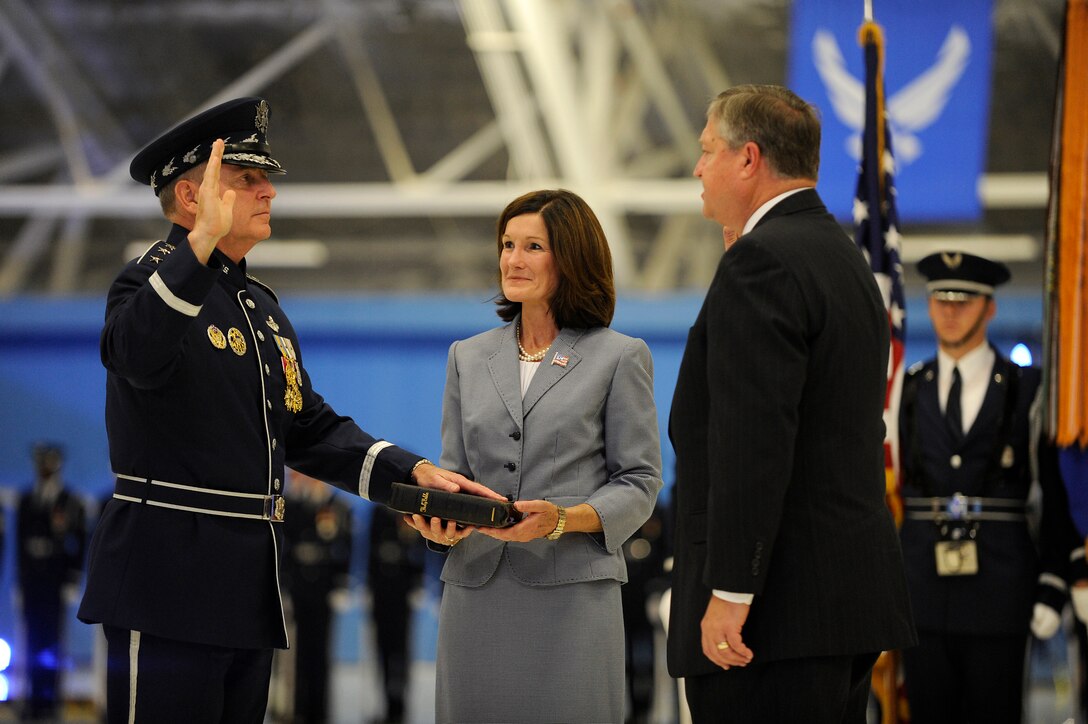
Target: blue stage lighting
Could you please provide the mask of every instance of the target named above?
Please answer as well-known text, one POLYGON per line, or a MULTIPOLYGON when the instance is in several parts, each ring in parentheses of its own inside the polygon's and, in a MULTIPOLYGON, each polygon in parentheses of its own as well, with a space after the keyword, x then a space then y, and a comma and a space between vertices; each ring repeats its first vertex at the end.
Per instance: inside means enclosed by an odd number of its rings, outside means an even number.
POLYGON ((1019 343, 1011 350, 1010 357, 1011 361, 1022 367, 1027 367, 1031 366, 1033 359, 1030 349, 1024 343, 1019 343))
POLYGON ((0 671, 3 671, 7 669, 11 662, 11 646, 4 640, 0 638, 0 671))

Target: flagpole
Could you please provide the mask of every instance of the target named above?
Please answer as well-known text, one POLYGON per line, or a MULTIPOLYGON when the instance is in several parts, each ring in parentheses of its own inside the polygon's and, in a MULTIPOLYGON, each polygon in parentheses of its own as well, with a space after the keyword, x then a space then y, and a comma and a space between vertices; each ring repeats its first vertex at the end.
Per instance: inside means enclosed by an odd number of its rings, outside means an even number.
POLYGON ((872 0, 864 0, 864 20, 867 22, 871 22, 873 19, 872 0))

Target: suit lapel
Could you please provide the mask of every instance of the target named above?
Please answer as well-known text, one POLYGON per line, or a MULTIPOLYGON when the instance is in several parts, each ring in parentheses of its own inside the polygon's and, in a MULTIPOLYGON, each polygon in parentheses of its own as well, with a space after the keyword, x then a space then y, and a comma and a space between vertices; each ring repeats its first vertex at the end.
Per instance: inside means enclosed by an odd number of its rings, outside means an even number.
POLYGON ((523 425, 523 407, 520 390, 520 369, 517 351, 517 344, 514 338, 516 324, 510 323, 504 329, 497 346, 488 359, 488 368, 498 392, 511 417, 519 428, 523 425))
POLYGON ((569 330, 563 329, 552 344, 533 377, 522 404, 523 414, 527 415, 545 393, 578 364, 580 358, 573 348, 585 330, 569 330))

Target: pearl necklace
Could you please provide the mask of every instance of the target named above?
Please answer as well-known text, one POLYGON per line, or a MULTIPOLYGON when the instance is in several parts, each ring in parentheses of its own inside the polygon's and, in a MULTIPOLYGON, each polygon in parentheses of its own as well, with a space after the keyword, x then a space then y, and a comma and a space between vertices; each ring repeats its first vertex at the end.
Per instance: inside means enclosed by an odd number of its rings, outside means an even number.
POLYGON ((546 347, 538 352, 530 355, 524 348, 521 343, 520 322, 516 325, 516 339, 519 352, 519 361, 526 362, 540 362, 544 357, 548 348, 546 347))

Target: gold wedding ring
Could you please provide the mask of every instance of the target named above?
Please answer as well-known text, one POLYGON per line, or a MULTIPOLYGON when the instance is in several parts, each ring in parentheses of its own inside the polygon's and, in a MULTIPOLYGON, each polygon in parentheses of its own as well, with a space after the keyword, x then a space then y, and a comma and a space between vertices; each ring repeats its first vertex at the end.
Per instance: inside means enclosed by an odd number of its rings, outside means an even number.
POLYGON ((726 650, 730 648, 728 642, 723 641, 716 644, 718 651, 722 651, 726 650))

